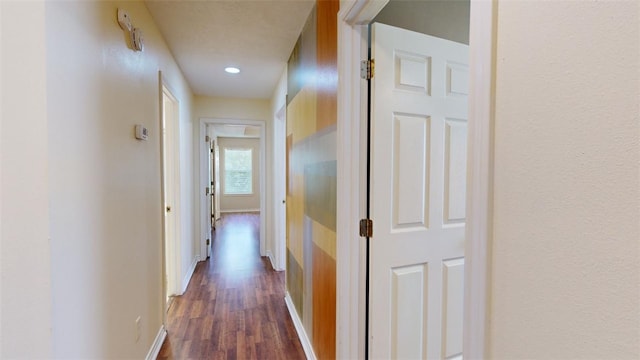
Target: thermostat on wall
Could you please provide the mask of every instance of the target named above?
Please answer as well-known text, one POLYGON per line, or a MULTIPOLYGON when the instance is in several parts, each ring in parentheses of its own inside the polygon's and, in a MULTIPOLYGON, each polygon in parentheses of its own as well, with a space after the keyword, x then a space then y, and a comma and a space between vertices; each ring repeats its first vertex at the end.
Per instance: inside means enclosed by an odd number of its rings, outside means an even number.
POLYGON ((136 139, 143 140, 147 140, 148 136, 148 132, 147 128, 146 128, 141 125, 136 125, 135 128, 135 135, 136 139))

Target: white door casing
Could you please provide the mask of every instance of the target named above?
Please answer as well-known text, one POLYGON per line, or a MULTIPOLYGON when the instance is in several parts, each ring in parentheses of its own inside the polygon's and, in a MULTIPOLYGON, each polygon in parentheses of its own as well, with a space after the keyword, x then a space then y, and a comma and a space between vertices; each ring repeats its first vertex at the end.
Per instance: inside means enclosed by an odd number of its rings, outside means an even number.
POLYGON ((375 75, 372 80, 371 149, 371 217, 373 224, 370 259, 370 358, 415 358, 446 359, 462 357, 463 313, 467 130, 468 64, 469 46, 381 24, 372 24, 372 57, 375 62, 375 75))
POLYGON ((285 270, 286 264, 286 161, 286 105, 283 105, 274 118, 274 131, 273 186, 274 235, 275 267, 277 271, 285 270))
POLYGON ((162 140, 163 180, 162 178, 163 191, 164 235, 165 275, 166 296, 181 295, 179 271, 181 265, 179 243, 180 236, 179 189, 180 179, 179 170, 178 141, 178 102, 167 87, 163 84, 162 89, 162 129, 163 133, 162 140))
MULTIPOLYGON (((212 118, 200 118, 199 123, 199 137, 202 141, 198 142, 199 152, 199 180, 201 192, 198 198, 200 231, 201 240, 200 247, 200 259, 204 259, 207 253, 206 244, 204 240, 210 236, 210 228, 207 230, 207 218, 210 215, 208 211, 210 199, 205 195, 204 190, 207 186, 210 186, 208 171, 209 149, 204 140, 207 134, 206 125, 213 124, 244 125, 258 126, 260 130, 259 162, 260 174, 266 174, 266 128, 265 121, 259 120, 222 119, 212 118)), ((265 256, 266 238, 266 215, 267 210, 265 197, 267 180, 265 176, 260 176, 259 186, 260 192, 260 252, 261 256, 265 256)), ((217 136, 213 136, 215 143, 214 147, 215 167, 216 171, 215 190, 214 188, 216 199, 215 206, 218 213, 217 215, 219 220, 220 212, 220 154, 217 136)))

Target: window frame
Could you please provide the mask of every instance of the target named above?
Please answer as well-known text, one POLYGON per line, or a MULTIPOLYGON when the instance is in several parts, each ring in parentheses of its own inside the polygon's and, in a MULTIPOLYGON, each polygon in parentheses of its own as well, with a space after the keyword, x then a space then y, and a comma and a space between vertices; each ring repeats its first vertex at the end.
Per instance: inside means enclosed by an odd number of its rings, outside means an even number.
POLYGON ((224 196, 255 196, 254 175, 254 149, 251 147, 231 146, 233 147, 223 147, 223 161, 224 163, 222 171, 223 175, 222 194, 224 196), (236 151, 248 151, 250 155, 250 178, 249 176, 250 191, 247 193, 228 192, 227 185, 228 187, 227 174, 228 170, 227 169, 227 150, 236 151))

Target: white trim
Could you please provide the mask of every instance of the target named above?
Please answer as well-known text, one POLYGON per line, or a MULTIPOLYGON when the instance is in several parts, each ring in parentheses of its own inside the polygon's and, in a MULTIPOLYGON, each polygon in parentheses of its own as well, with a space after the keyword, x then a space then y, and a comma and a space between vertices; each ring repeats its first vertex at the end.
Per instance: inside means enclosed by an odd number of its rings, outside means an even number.
POLYGON ((190 281, 192 277, 198 262, 200 261, 200 256, 196 256, 193 261, 182 282, 181 291, 180 295, 182 295, 185 293, 190 281))
POLYGON ((367 26, 353 26, 349 19, 353 20, 353 9, 357 7, 360 15, 366 6, 367 1, 359 1, 353 4, 353 8, 342 8, 338 15, 338 71, 339 75, 338 92, 337 152, 337 196, 339 203, 350 205, 338 207, 336 228, 337 244, 337 263, 336 358, 353 359, 364 358, 365 320, 365 243, 358 235, 358 222, 366 213, 366 109, 366 83, 360 79, 359 64, 366 54, 367 42, 367 26))
POLYGON ((145 358, 147 360, 155 360, 158 356, 165 339, 167 335, 167 332, 163 325, 161 325, 152 345, 149 350, 145 358))
POLYGON ((166 95, 176 106, 174 110, 176 114, 175 122, 170 125, 174 132, 171 140, 166 145, 165 136, 159 136, 160 148, 160 155, 161 159, 165 158, 165 152, 172 157, 173 168, 174 172, 172 177, 172 181, 166 181, 165 174, 166 160, 161 160, 160 176, 161 180, 161 200, 160 209, 162 229, 162 264, 163 300, 168 295, 178 294, 180 287, 178 283, 181 269, 182 269, 180 240, 182 232, 181 213, 181 187, 180 158, 180 104, 175 96, 172 88, 163 75, 162 71, 158 71, 159 89, 159 128, 163 129, 164 105, 164 96, 166 95), (167 225, 165 209, 167 202, 165 195, 165 191, 166 183, 173 186, 173 212, 174 224, 173 235, 166 241, 167 236, 166 229, 167 225), (169 264, 167 264, 167 252, 169 252, 169 264), (164 149, 168 145, 172 146, 170 150, 164 149), (169 244, 169 249, 167 249, 167 241, 169 244))
MULTIPOLYGON (((365 254, 361 239, 357 237, 357 221, 362 213, 361 205, 364 201, 363 163, 360 151, 367 136, 360 127, 364 92, 361 86, 358 64, 364 57, 358 58, 358 54, 367 43, 367 36, 360 24, 368 24, 389 0, 356 0, 341 2, 342 7, 338 16, 338 71, 339 75, 338 100, 338 201, 351 206, 337 208, 337 326, 336 330, 337 358, 364 358, 364 307, 363 284, 365 254)), ((489 302, 490 246, 492 217, 493 133, 492 121, 493 115, 496 4, 495 0, 472 0, 470 15, 471 91, 469 107, 470 120, 469 124, 467 220, 464 315, 464 359, 487 359, 488 311, 489 302)))
POLYGON ((276 271, 281 271, 284 269, 280 269, 275 265, 276 263, 274 260, 274 258, 272 252, 269 250, 267 250, 266 253, 266 258, 267 256, 269 260, 272 268, 276 271))
POLYGON ((368 25, 375 17, 386 5, 391 0, 355 0, 352 4, 352 6, 344 9, 344 11, 340 11, 339 20, 344 20, 346 24, 353 25, 368 25))
POLYGON ((278 271, 285 271, 286 265, 286 175, 286 95, 282 105, 275 115, 272 127, 272 139, 273 147, 272 152, 273 156, 272 161, 272 201, 272 223, 271 238, 273 239, 271 243, 272 249, 275 253, 275 261, 278 271))
POLYGON ((251 212, 255 213, 256 212, 260 212, 260 209, 242 209, 240 210, 220 210, 220 213, 240 213, 251 212))
MULTIPOLYGON (((266 247, 266 180, 266 122, 263 120, 248 120, 230 119, 210 118, 204 117, 199 119, 199 129, 197 142, 199 150, 198 154, 200 161, 198 179, 201 189, 205 189, 208 185, 203 175, 207 173, 208 150, 204 141, 206 133, 206 124, 212 124, 252 125, 260 127, 260 152, 259 156, 260 162, 260 182, 259 186, 260 192, 260 255, 265 257, 266 247)), ((209 236, 210 229, 206 229, 208 222, 208 200, 203 194, 203 192, 198 191, 198 201, 200 212, 199 220, 200 224, 200 254, 206 254, 206 240, 209 236)))
POLYGON ((490 245, 492 237, 493 207, 493 134, 495 59, 496 1, 474 0, 471 2, 470 33, 470 94, 469 98, 467 211, 465 255, 465 272, 463 344, 463 358, 468 359, 481 359, 489 357, 487 344, 488 334, 489 290, 491 271, 490 266, 491 262, 490 245))
POLYGON ((288 291, 285 296, 285 301, 287 308, 292 320, 300 341, 306 356, 307 360, 316 360, 317 358, 313 350, 313 348, 304 328, 301 320, 298 315, 289 293, 288 291))

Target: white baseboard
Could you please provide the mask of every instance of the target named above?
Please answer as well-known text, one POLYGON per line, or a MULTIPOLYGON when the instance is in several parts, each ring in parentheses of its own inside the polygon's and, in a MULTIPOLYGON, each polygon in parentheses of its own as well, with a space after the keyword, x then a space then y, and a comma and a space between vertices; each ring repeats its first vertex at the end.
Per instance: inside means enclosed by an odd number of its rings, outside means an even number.
POLYGON ((247 213, 260 212, 260 209, 245 209, 241 210, 221 210, 220 213, 247 213))
POLYGON ((285 301, 288 310, 293 322, 307 359, 310 360, 318 360, 313 350, 313 348, 300 319, 290 296, 289 292, 286 292, 285 301))
POLYGON ((164 325, 161 325, 161 326, 152 345, 147 354, 145 359, 148 360, 156 360, 158 356, 162 346, 167 334, 167 332, 164 327, 164 325))
POLYGON ((270 250, 267 250, 266 255, 268 258, 273 269, 277 271, 273 257, 273 256, 270 250))
POLYGON ((284 269, 282 269, 277 266, 276 267, 276 262, 274 259, 274 257, 270 250, 267 250, 266 256, 269 258, 272 268, 276 271, 284 271, 284 269))
POLYGON ((199 256, 196 256, 188 271, 183 280, 182 284, 181 295, 184 294, 192 277, 195 270, 195 268, 199 260, 199 256))

